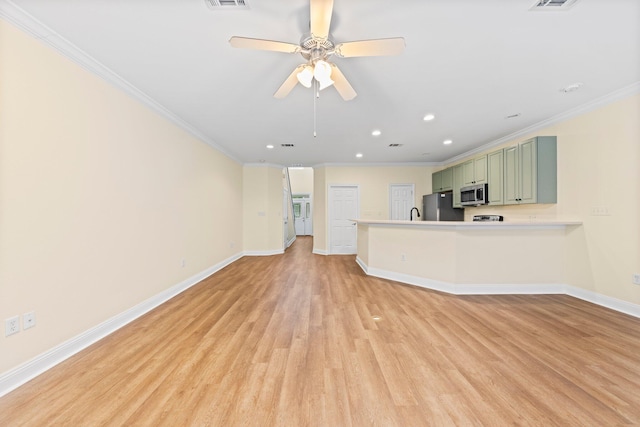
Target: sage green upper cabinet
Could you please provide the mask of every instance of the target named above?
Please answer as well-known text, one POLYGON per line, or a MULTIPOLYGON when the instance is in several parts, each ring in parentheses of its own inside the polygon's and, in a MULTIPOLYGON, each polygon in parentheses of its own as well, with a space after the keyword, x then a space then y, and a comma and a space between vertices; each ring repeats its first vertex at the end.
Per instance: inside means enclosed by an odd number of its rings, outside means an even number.
POLYGON ((453 168, 448 168, 443 170, 436 172, 432 174, 432 192, 435 193, 440 192, 449 191, 453 189, 453 168))
POLYGON ((464 181, 463 174, 463 164, 458 164, 452 168, 453 170, 453 208, 462 208, 461 201, 461 197, 460 190, 463 185, 464 181))
POLYGON ((467 161, 462 164, 463 168, 463 179, 464 185, 482 184, 487 182, 487 156, 485 155, 467 161))
POLYGON ((551 203, 557 203, 557 137, 544 137, 533 138, 511 147, 504 148, 504 204, 551 203))
POLYGON ((500 205, 504 204, 503 189, 504 189, 503 166, 504 153, 502 149, 488 154, 487 157, 487 165, 488 199, 490 205, 500 205))

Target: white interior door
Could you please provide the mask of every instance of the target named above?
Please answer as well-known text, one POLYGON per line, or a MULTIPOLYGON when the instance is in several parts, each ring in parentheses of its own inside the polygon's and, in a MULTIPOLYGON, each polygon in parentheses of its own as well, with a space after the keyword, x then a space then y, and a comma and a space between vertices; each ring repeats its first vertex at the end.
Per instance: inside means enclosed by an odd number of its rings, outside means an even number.
POLYGON ((329 254, 357 254, 357 223, 353 220, 358 218, 359 214, 359 190, 358 186, 338 185, 330 185, 329 190, 329 254))
POLYGON ((294 208, 295 228, 296 235, 313 235, 312 205, 311 199, 306 197, 303 198, 295 196, 293 204, 294 208))
POLYGON ((414 184, 390 184, 390 220, 410 220, 410 211, 415 202, 414 191, 414 184))

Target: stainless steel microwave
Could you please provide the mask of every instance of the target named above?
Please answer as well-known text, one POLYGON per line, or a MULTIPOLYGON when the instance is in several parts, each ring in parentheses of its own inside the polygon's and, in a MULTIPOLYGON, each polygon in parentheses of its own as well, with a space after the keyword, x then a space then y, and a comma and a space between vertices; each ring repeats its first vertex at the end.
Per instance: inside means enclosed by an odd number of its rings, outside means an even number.
POLYGON ((463 187, 460 189, 461 195, 461 206, 477 206, 489 203, 488 202, 488 184, 477 184, 469 186, 463 187))

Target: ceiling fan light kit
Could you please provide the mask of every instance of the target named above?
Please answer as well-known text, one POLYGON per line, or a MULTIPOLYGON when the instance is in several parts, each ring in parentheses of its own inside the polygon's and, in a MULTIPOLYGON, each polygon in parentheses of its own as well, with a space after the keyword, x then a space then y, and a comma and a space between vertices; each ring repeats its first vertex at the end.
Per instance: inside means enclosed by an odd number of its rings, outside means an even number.
POLYGON ((320 90, 333 85, 341 97, 346 101, 353 99, 357 96, 356 92, 336 65, 328 61, 329 57, 335 54, 339 58, 398 55, 403 52, 405 45, 404 39, 400 37, 396 38, 377 39, 347 42, 337 44, 331 39, 329 34, 334 0, 310 0, 310 33, 303 36, 299 44, 234 36, 229 40, 231 47, 272 51, 287 53, 299 53, 307 62, 297 67, 289 76, 275 93, 274 98, 285 98, 298 83, 307 88, 311 87, 314 79, 318 82, 320 90))

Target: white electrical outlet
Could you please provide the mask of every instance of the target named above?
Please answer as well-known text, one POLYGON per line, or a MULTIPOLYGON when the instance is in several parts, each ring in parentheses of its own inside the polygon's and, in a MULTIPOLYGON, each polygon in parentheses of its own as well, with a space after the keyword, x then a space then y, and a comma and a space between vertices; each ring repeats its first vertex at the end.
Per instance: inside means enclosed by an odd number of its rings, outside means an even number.
POLYGON ((187 260, 183 259, 181 261, 181 267, 185 267, 186 265, 186 261, 187 260))
POLYGON ((406 256, 405 254, 401 254, 401 261, 404 262, 406 261, 406 256))
POLYGON ((5 336, 9 336, 17 333, 21 331, 20 330, 19 316, 15 316, 5 320, 5 336))
POLYGON ((36 326, 36 319, 35 312, 31 312, 23 314, 23 329, 28 329, 33 327, 36 326))
POLYGON ((634 284, 639 285, 640 285, 640 273, 636 273, 632 275, 632 280, 634 284))

